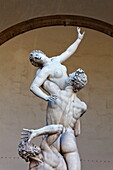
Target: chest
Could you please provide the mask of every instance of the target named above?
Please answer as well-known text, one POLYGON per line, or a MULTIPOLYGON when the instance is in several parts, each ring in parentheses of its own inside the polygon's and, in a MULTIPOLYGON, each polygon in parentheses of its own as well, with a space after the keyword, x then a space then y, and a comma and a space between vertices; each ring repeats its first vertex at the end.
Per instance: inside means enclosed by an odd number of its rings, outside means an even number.
POLYGON ((51 78, 61 78, 67 76, 67 70, 65 66, 57 62, 53 62, 53 65, 52 63, 50 70, 51 68, 50 77, 51 78))

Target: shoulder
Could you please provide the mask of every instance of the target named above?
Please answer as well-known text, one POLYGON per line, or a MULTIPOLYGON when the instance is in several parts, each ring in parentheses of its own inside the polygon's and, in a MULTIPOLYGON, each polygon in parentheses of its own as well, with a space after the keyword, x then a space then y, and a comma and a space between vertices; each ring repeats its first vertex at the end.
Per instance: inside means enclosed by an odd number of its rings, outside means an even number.
POLYGON ((59 56, 53 56, 51 59, 51 61, 56 62, 60 62, 59 56))
POLYGON ((87 109, 87 106, 85 102, 82 102, 82 106, 84 111, 88 110, 87 109))
POLYGON ((84 110, 87 110, 87 106, 85 102, 81 101, 78 97, 76 97, 76 101, 78 106, 84 110))
POLYGON ((49 66, 47 66, 49 67, 45 66, 42 68, 37 70, 36 73, 36 77, 40 77, 44 76, 44 78, 46 74, 47 76, 50 72, 50 70, 49 66))
POLYGON ((40 73, 41 69, 37 69, 39 70, 36 70, 36 76, 40 73))

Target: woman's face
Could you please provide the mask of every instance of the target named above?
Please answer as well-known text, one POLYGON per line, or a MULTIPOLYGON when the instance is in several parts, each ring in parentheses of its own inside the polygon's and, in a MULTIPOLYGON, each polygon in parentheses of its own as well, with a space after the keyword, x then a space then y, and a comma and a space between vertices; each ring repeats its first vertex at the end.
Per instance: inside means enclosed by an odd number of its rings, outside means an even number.
POLYGON ((33 65, 37 67, 41 64, 42 65, 46 63, 48 58, 44 53, 38 50, 34 50, 36 51, 32 51, 30 54, 30 60, 32 64, 33 65))

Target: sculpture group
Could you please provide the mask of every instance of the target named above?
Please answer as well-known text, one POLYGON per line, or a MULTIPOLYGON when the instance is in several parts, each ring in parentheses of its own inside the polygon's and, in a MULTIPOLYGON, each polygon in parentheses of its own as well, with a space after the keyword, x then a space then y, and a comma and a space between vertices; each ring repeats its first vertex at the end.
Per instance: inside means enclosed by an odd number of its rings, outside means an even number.
POLYGON ((82 69, 78 69, 74 72, 68 76, 66 67, 62 63, 70 57, 76 50, 78 46, 83 38, 84 34, 80 32, 80 28, 77 28, 78 36, 77 40, 64 52, 61 55, 50 58, 47 57, 43 52, 39 50, 35 50, 30 53, 30 60, 32 64, 38 68, 34 81, 31 85, 30 90, 37 96, 43 99, 48 102, 46 113, 46 126, 38 129, 23 129, 21 140, 18 148, 19 154, 21 157, 30 162, 29 169, 36 170, 81 170, 81 164, 76 142, 76 138, 80 133, 80 117, 86 112, 87 108, 86 104, 77 97, 77 92, 83 88, 87 83, 87 77, 85 73, 82 69), (42 141, 39 147, 31 143, 32 139, 39 136, 42 136, 42 141))

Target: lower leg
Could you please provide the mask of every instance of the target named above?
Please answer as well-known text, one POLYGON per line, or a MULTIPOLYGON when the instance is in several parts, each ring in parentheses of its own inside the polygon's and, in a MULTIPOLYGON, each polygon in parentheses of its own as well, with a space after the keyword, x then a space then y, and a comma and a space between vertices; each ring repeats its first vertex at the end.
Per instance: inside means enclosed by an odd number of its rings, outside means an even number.
POLYGON ((78 152, 73 152, 65 154, 65 159, 67 163, 68 169, 69 170, 81 170, 81 165, 80 158, 78 152))

